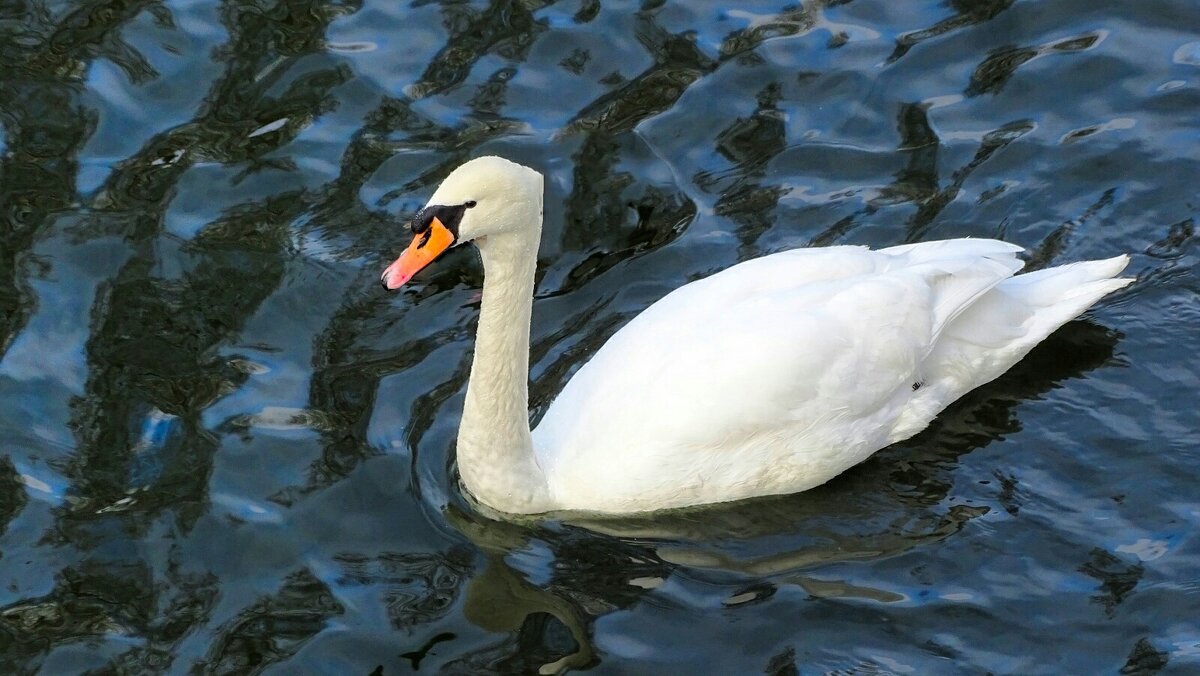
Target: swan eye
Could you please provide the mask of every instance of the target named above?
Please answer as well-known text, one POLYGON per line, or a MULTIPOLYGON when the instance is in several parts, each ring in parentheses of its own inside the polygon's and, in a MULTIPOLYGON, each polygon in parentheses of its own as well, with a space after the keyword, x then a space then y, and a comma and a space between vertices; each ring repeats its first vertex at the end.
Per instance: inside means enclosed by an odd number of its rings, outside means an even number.
POLYGON ((477 204, 478 203, 474 200, 470 200, 466 202, 462 205, 466 208, 474 208, 477 204))

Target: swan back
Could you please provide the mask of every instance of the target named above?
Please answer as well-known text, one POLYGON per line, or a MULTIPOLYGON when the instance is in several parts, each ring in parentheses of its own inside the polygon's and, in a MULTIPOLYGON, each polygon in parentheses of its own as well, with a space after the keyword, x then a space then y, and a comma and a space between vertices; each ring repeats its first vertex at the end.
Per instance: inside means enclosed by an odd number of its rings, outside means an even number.
POLYGON ((1051 278, 1005 287, 1022 265, 1017 246, 992 240, 948 240, 873 251, 859 246, 788 251, 749 261, 673 291, 622 328, 570 381, 532 435, 538 463, 548 478, 552 499, 564 508, 620 512, 643 511, 803 490, 827 481, 883 446, 916 433, 952 400, 1003 372, 1053 329, 1123 281, 1111 279, 1116 264, 1089 272, 1108 281, 1080 295, 1048 288, 1051 278), (970 312, 976 306, 1009 318, 1000 344, 971 345, 972 327, 986 319, 970 312), (1042 296, 1074 300, 1064 312, 1032 302, 1042 296))

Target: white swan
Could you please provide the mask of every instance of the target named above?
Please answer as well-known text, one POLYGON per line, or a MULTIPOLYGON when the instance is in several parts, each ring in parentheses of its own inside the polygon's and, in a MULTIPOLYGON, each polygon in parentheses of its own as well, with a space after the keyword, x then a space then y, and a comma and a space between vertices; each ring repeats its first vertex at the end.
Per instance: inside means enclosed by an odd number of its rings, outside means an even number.
POLYGON ((453 244, 474 240, 486 270, 476 344, 457 445, 458 465, 464 487, 479 501, 500 512, 528 514, 559 510, 621 513, 642 512, 801 491, 820 485, 886 446, 914 435, 955 399, 1002 374, 1051 332, 1132 279, 1114 277, 1127 266, 1128 256, 1069 264, 1018 276, 1020 247, 995 240, 963 239, 912 244, 873 251, 859 245, 792 250, 748 261, 673 291, 624 326, 570 381, 532 434, 528 425, 527 388, 530 325, 535 268, 541 230, 543 177, 536 171, 494 156, 468 161, 449 175, 413 222, 414 242, 382 275, 384 286, 394 290, 453 244))

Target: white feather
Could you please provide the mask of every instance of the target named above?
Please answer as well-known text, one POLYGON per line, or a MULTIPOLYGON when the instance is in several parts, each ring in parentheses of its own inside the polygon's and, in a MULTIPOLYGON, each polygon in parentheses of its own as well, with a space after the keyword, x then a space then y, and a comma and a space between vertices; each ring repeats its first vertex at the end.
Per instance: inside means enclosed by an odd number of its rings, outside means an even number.
POLYGON ((1127 256, 1072 264, 1017 276, 1020 247, 999 241, 963 239, 905 245, 875 251, 853 246, 788 251, 745 262, 673 291, 622 328, 568 383, 531 436, 526 419, 530 308, 541 219, 541 174, 499 158, 478 158, 453 171, 434 194, 433 205, 469 204, 458 227, 461 240, 474 239, 483 256, 485 279, 477 341, 456 451, 463 484, 481 502, 503 513, 535 513, 559 509, 624 514, 800 491, 822 484, 887 445, 917 433, 951 402, 1003 373, 1045 337, 1105 295, 1133 281, 1116 277, 1128 263, 1127 256))
POLYGON ((746 262, 674 291, 623 327, 570 381, 534 432, 535 455, 549 482, 551 498, 560 508, 612 512, 644 511, 805 490, 827 481, 882 447, 915 434, 952 401, 1004 372, 1053 330, 1129 279, 1110 279, 1124 268, 1126 257, 1063 267, 1017 277, 1019 247, 999 241, 965 239, 909 245, 876 251, 851 246, 789 251, 746 262))

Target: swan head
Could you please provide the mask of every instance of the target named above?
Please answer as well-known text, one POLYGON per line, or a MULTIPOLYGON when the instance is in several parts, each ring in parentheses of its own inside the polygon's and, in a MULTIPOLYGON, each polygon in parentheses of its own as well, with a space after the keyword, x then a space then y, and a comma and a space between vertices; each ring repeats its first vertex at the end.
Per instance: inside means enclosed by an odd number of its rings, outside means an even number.
POLYGON ((458 167, 445 178, 424 207, 412 218, 411 229, 415 237, 398 259, 386 268, 381 277, 382 285, 390 291, 400 287, 452 246, 473 240, 481 248, 489 238, 512 234, 538 234, 541 222, 543 178, 539 172, 500 157, 489 156, 473 159, 458 167))

